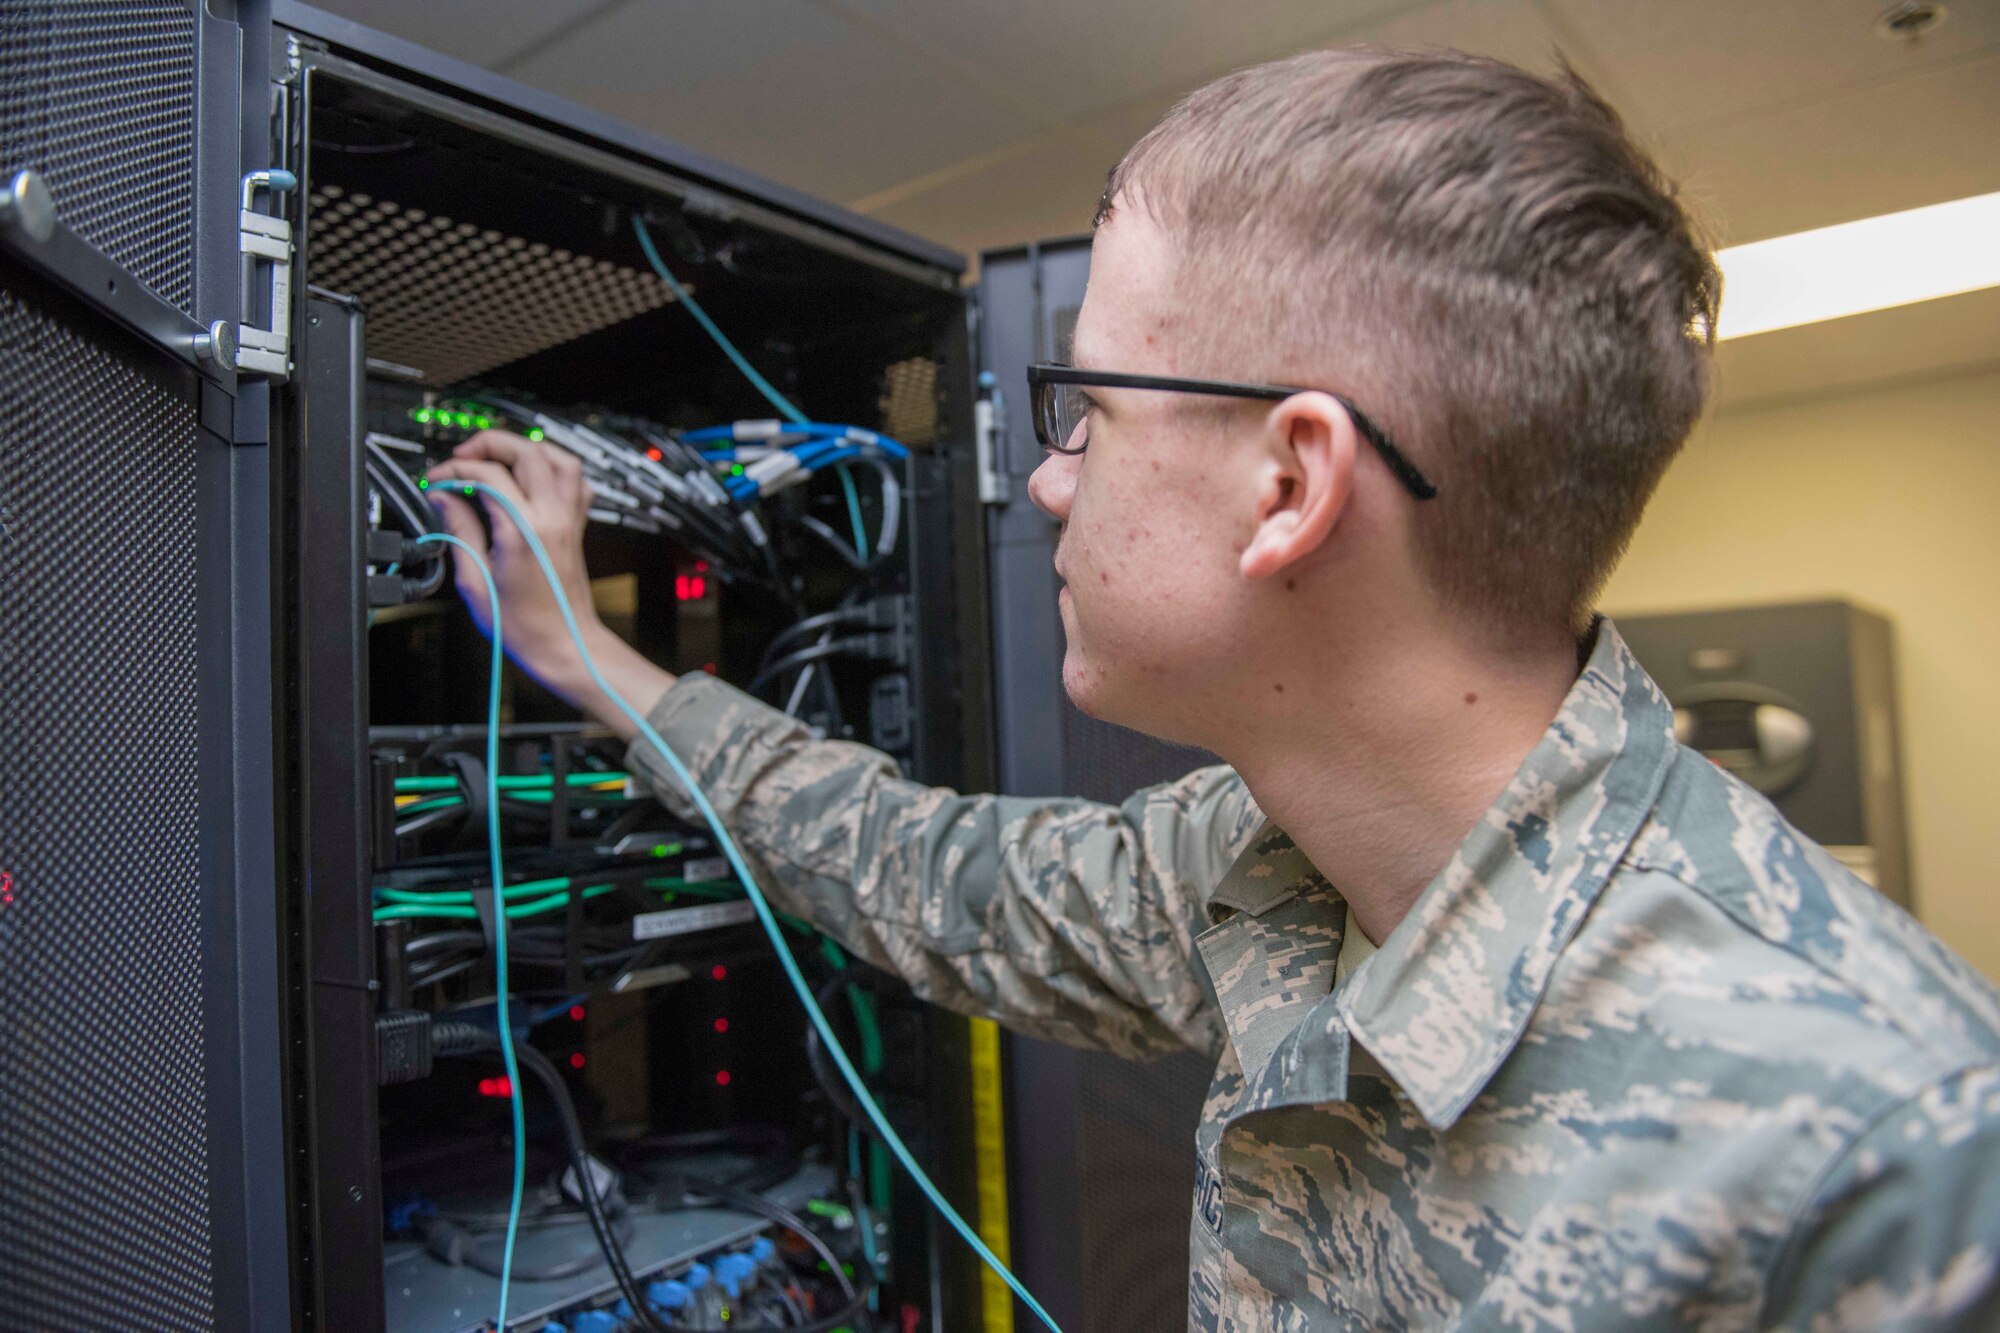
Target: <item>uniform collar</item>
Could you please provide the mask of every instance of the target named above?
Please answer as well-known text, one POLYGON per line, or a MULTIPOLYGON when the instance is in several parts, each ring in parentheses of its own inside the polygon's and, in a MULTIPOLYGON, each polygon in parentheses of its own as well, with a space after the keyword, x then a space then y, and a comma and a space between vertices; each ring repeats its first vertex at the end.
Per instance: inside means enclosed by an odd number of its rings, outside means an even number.
POLYGON ((1504 791, 1396 928, 1335 998, 1350 1033, 1366 1047, 1434 1128, 1448 1128, 1478 1095, 1518 1043, 1556 962, 1652 809, 1675 752, 1671 707, 1606 618, 1598 620, 1591 654, 1550 727, 1504 791))

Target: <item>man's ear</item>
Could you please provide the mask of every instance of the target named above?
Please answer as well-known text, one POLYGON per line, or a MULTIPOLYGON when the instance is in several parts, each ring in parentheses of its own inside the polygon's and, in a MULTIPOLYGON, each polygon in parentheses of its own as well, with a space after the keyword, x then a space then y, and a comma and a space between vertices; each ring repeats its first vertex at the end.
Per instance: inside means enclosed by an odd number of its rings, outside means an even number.
POLYGON ((1268 414, 1256 496, 1255 529, 1240 558, 1239 569, 1245 578, 1266 579, 1303 559, 1327 540, 1350 502, 1360 437, 1345 407, 1328 393, 1304 392, 1283 400, 1268 414))

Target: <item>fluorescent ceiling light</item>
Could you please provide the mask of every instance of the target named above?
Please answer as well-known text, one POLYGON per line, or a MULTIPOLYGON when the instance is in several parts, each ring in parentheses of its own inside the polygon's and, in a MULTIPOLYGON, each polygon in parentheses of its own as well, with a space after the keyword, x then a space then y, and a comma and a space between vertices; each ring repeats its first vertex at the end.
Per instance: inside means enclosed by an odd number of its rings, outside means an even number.
POLYGON ((2000 286, 2000 193, 1992 193, 1722 249, 1715 256, 1724 273, 1723 297, 1717 337, 1729 339, 2000 286))

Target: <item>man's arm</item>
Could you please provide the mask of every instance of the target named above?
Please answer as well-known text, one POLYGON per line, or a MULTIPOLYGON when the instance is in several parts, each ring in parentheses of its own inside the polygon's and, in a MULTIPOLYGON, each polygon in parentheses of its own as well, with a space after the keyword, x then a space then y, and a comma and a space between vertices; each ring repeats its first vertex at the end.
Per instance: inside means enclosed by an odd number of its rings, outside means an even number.
MULTIPOLYGON (((773 901, 831 933, 872 963, 901 975, 925 997, 1044 1037, 1138 1056, 1187 1046, 1218 1051, 1223 1032, 1191 943, 1205 922, 1203 899, 1262 820, 1240 779, 1224 768, 1207 769, 1112 807, 1077 801, 964 796, 902 780, 888 757, 857 745, 813 740, 795 721, 703 675, 677 681, 610 633, 592 612, 581 542, 589 498, 574 458, 517 436, 487 431, 473 437, 430 474, 435 483, 479 480, 518 505, 548 549, 598 670, 676 749, 746 851, 773 901)), ((448 529, 486 555, 499 590, 506 648, 523 669, 630 741, 637 731, 585 671, 532 555, 504 510, 489 506, 490 543, 471 506, 485 503, 437 483, 431 489, 448 529)), ((685 818, 695 815, 649 744, 637 742, 631 762, 685 818)), ((458 587, 482 628, 491 625, 482 579, 461 560, 458 587)))
MULTIPOLYGON (((1239 777, 1219 765, 1138 794, 1118 808, 1073 800, 965 796, 902 779, 887 756, 856 744, 814 740, 798 722, 713 679, 687 676, 658 703, 649 720, 677 752, 748 855, 772 900, 831 934, 873 964, 902 976, 923 997, 1046 1038, 1141 1058, 1189 1046, 1214 1053, 1223 1033, 1191 941, 1205 923, 1203 898, 1262 820, 1239 777)), ((649 743, 633 744, 628 762, 678 814, 695 812, 649 743)))
POLYGON ((2000 1066, 1984 1065, 1956 1073, 1902 1101, 1877 1118, 1819 1181, 1777 1267, 1761 1327, 1827 1333, 1850 1330, 1984 1330, 2000 1327, 2000 1066))

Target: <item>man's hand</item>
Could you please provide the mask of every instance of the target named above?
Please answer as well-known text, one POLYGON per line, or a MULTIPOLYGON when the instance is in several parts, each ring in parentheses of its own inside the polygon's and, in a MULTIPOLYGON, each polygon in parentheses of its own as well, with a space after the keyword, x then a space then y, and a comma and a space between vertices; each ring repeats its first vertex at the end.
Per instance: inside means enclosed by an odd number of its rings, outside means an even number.
MULTIPOLYGON (((649 663, 609 631, 596 616, 581 545, 591 497, 578 460, 565 452, 504 431, 481 431, 458 446, 452 459, 430 471, 431 495, 446 530, 480 552, 489 565, 501 604, 504 647, 516 663, 556 693, 628 738, 637 730, 592 681, 542 572, 514 520, 500 505, 475 491, 470 497, 450 483, 479 482, 509 499, 533 527, 559 577, 590 655, 610 685, 634 707, 647 711, 675 678, 649 663), (484 530, 472 507, 476 500, 488 516, 484 530)), ((491 633, 492 616, 484 583, 477 568, 454 552, 457 588, 483 632, 491 633)))

